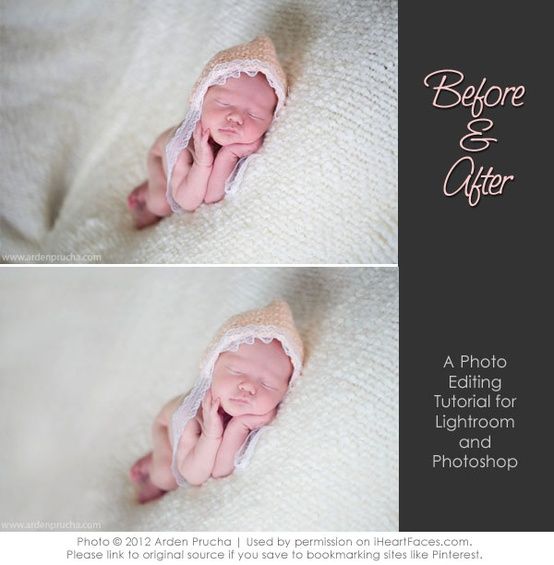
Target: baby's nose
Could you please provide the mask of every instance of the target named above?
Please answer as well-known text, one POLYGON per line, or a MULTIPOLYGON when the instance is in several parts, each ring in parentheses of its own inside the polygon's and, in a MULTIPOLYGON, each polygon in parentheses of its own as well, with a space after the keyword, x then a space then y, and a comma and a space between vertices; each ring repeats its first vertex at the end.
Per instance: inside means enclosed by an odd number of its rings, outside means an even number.
POLYGON ((244 392, 246 392, 250 394, 255 394, 256 390, 255 384, 249 381, 245 380, 246 381, 242 381, 239 385, 239 389, 244 392))
POLYGON ((236 111, 232 111, 228 114, 227 119, 228 121, 233 122, 237 124, 242 125, 243 121, 242 117, 240 113, 236 111))

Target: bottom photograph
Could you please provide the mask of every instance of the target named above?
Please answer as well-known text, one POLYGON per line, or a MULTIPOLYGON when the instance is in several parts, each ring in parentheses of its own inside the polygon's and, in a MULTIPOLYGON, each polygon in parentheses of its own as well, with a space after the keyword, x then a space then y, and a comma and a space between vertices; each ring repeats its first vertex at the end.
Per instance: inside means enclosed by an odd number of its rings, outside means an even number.
POLYGON ((174 267, 15 267, 4 270, 0 281, 2 338, 0 348, 3 478, 0 484, 2 530, 195 531, 398 531, 398 268, 174 267))

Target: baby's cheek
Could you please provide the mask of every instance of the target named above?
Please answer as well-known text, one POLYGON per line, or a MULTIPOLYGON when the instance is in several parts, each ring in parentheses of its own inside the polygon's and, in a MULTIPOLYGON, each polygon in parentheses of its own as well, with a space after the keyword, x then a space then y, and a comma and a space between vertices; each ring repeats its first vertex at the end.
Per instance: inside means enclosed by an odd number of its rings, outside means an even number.
POLYGON ((276 394, 272 395, 271 401, 272 405, 272 408, 276 407, 282 400, 284 397, 284 393, 277 392, 276 394))
POLYGON ((269 127, 269 124, 267 124, 263 122, 258 122, 255 126, 256 131, 259 137, 265 133, 269 127))

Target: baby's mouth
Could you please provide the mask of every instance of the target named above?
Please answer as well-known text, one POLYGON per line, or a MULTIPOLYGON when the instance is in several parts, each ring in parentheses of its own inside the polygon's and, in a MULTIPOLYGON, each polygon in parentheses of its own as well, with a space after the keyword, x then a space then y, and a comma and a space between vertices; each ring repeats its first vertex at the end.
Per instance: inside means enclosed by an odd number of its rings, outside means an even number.
POLYGON ((229 135, 234 135, 238 134, 238 130, 237 130, 233 128, 219 128, 219 132, 229 135))
POLYGON ((247 399, 241 398, 231 398, 230 400, 233 402, 243 405, 249 405, 250 403, 247 399))

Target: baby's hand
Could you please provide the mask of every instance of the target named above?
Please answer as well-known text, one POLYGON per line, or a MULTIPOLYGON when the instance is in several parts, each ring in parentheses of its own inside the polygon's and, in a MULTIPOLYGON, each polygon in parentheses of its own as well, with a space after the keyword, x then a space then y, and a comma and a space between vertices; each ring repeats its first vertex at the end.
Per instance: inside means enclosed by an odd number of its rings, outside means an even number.
POLYGON ((220 439, 223 434, 223 423, 221 415, 218 412, 220 405, 220 399, 218 398, 214 400, 212 395, 211 388, 206 393, 202 402, 202 420, 201 424, 202 428, 202 432, 204 435, 213 439, 220 439))
POLYGON ((214 157, 213 150, 209 143, 210 129, 203 130, 199 120, 193 133, 194 150, 193 155, 194 162, 198 165, 204 167, 210 167, 213 165, 214 157))
POLYGON ((276 407, 269 412, 265 414, 259 415, 247 414, 239 416, 234 417, 233 420, 239 422, 249 430, 253 430, 261 427, 271 422, 275 418, 277 411, 276 407))
POLYGON ((262 138, 260 138, 253 142, 244 144, 238 143, 232 144, 224 147, 223 150, 228 153, 230 153, 236 157, 240 158, 248 156, 254 153, 261 147, 263 142, 262 138))

